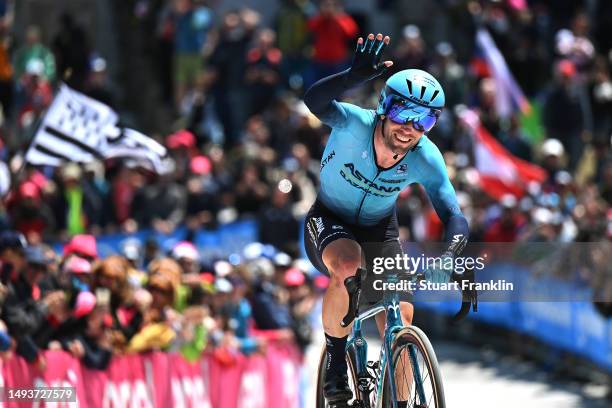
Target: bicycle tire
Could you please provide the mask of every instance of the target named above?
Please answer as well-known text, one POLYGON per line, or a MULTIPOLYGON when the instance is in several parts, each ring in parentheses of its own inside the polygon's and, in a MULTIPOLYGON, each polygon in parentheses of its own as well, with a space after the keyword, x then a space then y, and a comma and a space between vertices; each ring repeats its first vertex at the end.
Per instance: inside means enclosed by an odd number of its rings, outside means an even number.
MULTIPOLYGON (((434 406, 426 405, 429 408, 445 408, 445 402, 444 391, 441 373, 433 347, 424 332, 415 326, 408 326, 397 332, 393 340, 391 348, 391 361, 396 362, 405 346, 410 344, 414 345, 421 354, 430 374, 429 377, 433 392, 434 406)), ((392 408, 391 397, 391 390, 388 381, 389 376, 385 375, 384 377, 382 404, 376 404, 384 408, 392 408)))
MULTIPOLYGON (((326 347, 323 346, 318 366, 317 376, 316 399, 316 408, 328 408, 329 406, 326 401, 323 393, 325 378, 325 367, 327 363, 327 358, 326 347)), ((348 352, 346 356, 348 370, 349 380, 353 385, 354 398, 358 398, 357 377, 352 359, 348 352)))

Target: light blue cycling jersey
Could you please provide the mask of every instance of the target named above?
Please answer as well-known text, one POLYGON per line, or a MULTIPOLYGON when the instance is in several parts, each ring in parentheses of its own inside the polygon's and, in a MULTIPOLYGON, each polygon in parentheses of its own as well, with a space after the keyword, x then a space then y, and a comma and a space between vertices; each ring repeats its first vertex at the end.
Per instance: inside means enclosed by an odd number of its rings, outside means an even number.
POLYGON ((406 154, 403 159, 390 168, 384 169, 377 166, 373 141, 377 118, 374 110, 368 110, 348 103, 333 101, 334 109, 328 109, 324 115, 318 115, 321 121, 331 127, 332 131, 321 161, 321 183, 319 198, 324 205, 347 223, 369 226, 392 214, 398 196, 402 190, 412 183, 418 183, 424 186, 441 220, 445 223, 451 215, 461 215, 454 189, 448 177, 444 160, 437 146, 424 134, 417 146, 406 154))

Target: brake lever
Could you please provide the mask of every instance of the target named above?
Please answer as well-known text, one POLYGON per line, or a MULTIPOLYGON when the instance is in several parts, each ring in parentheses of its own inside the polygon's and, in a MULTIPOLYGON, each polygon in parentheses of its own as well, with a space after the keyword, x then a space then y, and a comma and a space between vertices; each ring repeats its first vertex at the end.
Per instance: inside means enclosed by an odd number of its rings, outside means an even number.
POLYGON ((357 315, 359 302, 361 291, 361 283, 365 276, 366 271, 362 268, 358 268, 357 273, 353 276, 351 276, 345 279, 344 284, 345 287, 349 296, 348 310, 346 314, 340 323, 341 327, 346 327, 350 325, 353 321, 357 315))

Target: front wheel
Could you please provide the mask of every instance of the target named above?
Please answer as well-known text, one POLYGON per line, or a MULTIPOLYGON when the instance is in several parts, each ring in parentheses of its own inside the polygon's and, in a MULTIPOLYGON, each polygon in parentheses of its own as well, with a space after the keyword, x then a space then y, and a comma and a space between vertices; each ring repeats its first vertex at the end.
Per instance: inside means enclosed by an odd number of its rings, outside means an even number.
POLYGON ((389 381, 395 379, 397 397, 399 401, 408 401, 408 407, 415 408, 445 408, 445 401, 442 380, 436 356, 432 346, 427 337, 418 327, 410 326, 402 329, 395 335, 391 348, 391 360, 393 364, 395 373, 384 377, 382 408, 393 408, 391 389, 389 381))
MULTIPOLYGON (((330 408, 324 396, 325 372, 326 372, 325 368, 328 361, 328 357, 325 346, 323 346, 318 367, 316 397, 316 408, 330 408)), ((354 363, 347 353, 346 357, 347 361, 349 384, 355 398, 356 395, 357 385, 357 376, 354 367, 354 363)))

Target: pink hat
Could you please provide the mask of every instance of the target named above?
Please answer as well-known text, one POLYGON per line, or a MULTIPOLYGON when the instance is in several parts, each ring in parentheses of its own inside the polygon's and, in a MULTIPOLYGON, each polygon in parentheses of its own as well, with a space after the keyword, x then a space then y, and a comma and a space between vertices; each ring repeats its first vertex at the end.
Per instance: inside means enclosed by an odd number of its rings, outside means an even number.
POLYGON ((286 285, 289 286, 298 286, 302 285, 305 281, 305 278, 303 273, 297 268, 290 268, 285 272, 284 279, 286 285))
POLYGON ((90 292, 80 292, 77 297, 73 313, 76 318, 79 318, 87 315, 92 312, 96 305, 96 298, 94 294, 90 292))
POLYGON ((172 134, 166 137, 166 146, 171 149, 176 149, 181 147, 190 148, 195 146, 196 142, 196 138, 192 133, 187 130, 183 129, 172 134))
POLYGON ((32 198, 36 200, 40 199, 40 191, 38 186, 34 183, 30 181, 25 181, 27 182, 22 183, 19 188, 19 193, 22 197, 27 198, 32 198))
POLYGON ((73 273, 80 274, 89 274, 92 270, 90 262, 85 259, 81 258, 77 256, 71 256, 66 266, 66 271, 73 273))
POLYGON ((78 235, 75 235, 70 241, 64 248, 64 256, 67 256, 71 254, 79 254, 79 255, 93 258, 97 258, 97 249, 95 237, 93 235, 82 234, 78 235))
POLYGON ((190 168, 192 173, 200 175, 210 173, 212 167, 210 159, 208 157, 201 155, 192 158, 190 164, 190 168))

